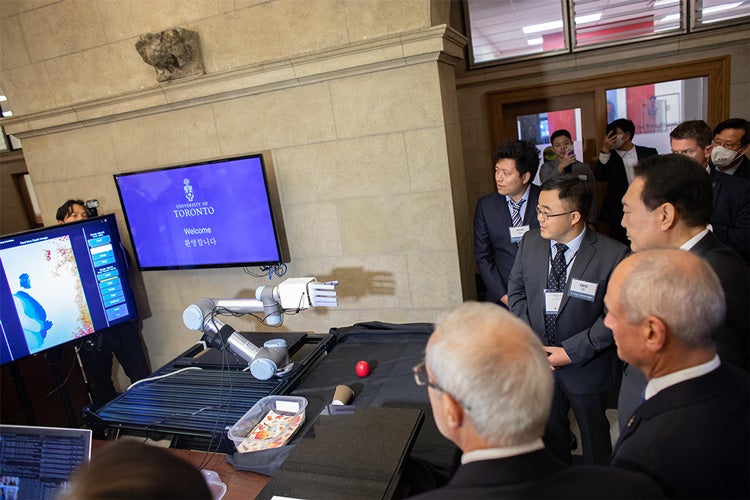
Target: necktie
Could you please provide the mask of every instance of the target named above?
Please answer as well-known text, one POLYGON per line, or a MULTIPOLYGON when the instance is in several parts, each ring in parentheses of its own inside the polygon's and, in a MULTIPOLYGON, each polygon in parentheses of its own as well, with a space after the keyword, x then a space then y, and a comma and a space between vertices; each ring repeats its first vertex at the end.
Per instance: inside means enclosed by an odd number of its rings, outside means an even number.
MULTIPOLYGON (((555 244, 557 251, 553 259, 548 277, 547 285, 547 289, 561 292, 564 290, 566 279, 566 270, 567 266, 566 262, 565 253, 568 249, 567 245, 560 243, 555 244)), ((557 314, 545 314, 545 332, 549 345, 555 345, 556 321, 557 314)))
POLYGON ((521 225, 521 220, 520 211, 523 204, 526 200, 522 199, 517 203, 513 201, 513 200, 509 198, 509 202, 511 206, 511 210, 512 226, 516 227, 521 225))

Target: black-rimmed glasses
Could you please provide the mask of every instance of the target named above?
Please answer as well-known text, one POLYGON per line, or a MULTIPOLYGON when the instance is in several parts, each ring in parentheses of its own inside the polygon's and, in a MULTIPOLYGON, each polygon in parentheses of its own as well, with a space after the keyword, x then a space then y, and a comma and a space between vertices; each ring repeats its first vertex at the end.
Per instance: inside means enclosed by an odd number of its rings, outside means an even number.
POLYGON ((457 398, 437 384, 429 381, 424 359, 419 364, 415 365, 412 369, 414 376, 415 383, 419 386, 426 386, 449 395, 461 404, 465 410, 470 411, 470 407, 462 402, 457 398))
POLYGON ((555 214, 551 214, 546 212, 540 211, 539 207, 536 207, 536 212, 538 217, 542 220, 547 220, 550 218, 556 217, 568 214, 575 212, 575 210, 559 213, 555 214))

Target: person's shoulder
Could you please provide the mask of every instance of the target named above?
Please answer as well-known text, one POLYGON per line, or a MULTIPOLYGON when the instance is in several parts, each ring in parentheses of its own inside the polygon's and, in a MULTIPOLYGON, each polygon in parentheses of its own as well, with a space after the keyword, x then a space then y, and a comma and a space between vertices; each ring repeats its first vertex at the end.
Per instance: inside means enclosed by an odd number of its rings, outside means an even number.
POLYGON ((595 244, 604 250, 615 253, 627 252, 628 248, 625 244, 600 232, 591 230, 589 229, 584 239, 589 241, 591 244, 595 244))
MULTIPOLYGON (((653 479, 642 473, 612 467, 596 465, 577 465, 560 470, 556 475, 559 479, 559 483, 563 489, 570 488, 572 493, 580 495, 579 497, 620 498, 665 498, 664 492, 653 479)), ((568 497, 564 490, 559 492, 561 498, 568 497)))
POLYGON ((656 148, 644 146, 640 146, 636 145, 636 153, 639 158, 644 158, 650 156, 654 156, 659 154, 656 148))
POLYGON ((495 191, 496 192, 489 193, 480 197, 477 201, 477 205, 484 205, 488 204, 499 203, 505 201, 505 197, 501 195, 495 191))

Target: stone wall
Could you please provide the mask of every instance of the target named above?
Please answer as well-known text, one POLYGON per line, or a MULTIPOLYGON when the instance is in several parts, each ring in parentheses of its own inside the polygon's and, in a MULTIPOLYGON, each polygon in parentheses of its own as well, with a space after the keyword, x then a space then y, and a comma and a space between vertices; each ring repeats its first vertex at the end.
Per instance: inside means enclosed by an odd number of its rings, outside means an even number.
MULTIPOLYGON (((338 309, 287 316, 282 330, 326 332, 329 328, 370 320, 397 322, 431 321, 472 293, 471 242, 453 66, 462 56, 463 37, 447 26, 450 4, 439 0, 292 0, 118 1, 70 0, 56 1, 30 0, 4 3, 0 29, 0 86, 8 96, 15 116, 5 123, 7 130, 22 139, 25 157, 47 223, 54 223, 54 209, 68 197, 99 198, 101 213, 114 212, 122 216, 112 174, 261 151, 269 155, 278 187, 291 258, 287 275, 340 280, 338 309), (143 62, 134 47, 138 34, 179 26, 199 33, 207 74, 158 84, 152 67, 143 62)), ((146 272, 142 275, 151 315, 144 322, 144 336, 154 368, 161 365, 199 339, 180 324, 183 308, 200 297, 249 297, 267 278, 254 278, 236 269, 146 272)), ((256 330, 263 328, 249 319, 231 319, 237 329, 256 330)))

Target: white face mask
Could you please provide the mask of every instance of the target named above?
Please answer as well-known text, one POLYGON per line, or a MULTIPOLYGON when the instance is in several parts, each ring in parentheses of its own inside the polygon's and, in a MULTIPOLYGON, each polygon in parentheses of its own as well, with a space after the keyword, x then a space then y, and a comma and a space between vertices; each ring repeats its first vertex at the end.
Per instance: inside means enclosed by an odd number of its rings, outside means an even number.
POLYGON ((723 168, 728 166, 738 157, 739 151, 730 150, 722 146, 714 146, 711 152, 711 160, 714 165, 718 168, 723 168))
POLYGON ((623 134, 619 134, 616 136, 616 140, 614 144, 614 149, 620 149, 624 142, 624 136, 623 134))

